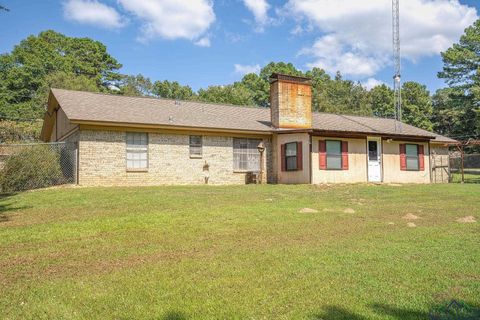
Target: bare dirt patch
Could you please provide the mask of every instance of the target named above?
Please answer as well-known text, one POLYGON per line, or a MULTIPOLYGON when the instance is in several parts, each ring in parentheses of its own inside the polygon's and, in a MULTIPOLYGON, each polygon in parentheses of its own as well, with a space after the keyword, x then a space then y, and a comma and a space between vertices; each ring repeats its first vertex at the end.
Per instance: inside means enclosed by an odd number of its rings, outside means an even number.
POLYGON ((408 222, 407 225, 409 227, 416 227, 416 224, 412 222, 408 222))
POLYGON ((458 218, 456 221, 460 223, 475 223, 476 221, 475 217, 471 216, 465 216, 467 217, 458 218))
POLYGON ((411 213, 408 213, 402 217, 403 219, 410 220, 415 220, 419 219, 419 217, 411 213))
POLYGON ((302 209, 298 211, 301 213, 317 213, 318 211, 318 210, 310 208, 302 208, 302 209))
POLYGON ((345 213, 349 213, 347 214, 355 213, 355 210, 351 208, 347 208, 342 211, 345 213))

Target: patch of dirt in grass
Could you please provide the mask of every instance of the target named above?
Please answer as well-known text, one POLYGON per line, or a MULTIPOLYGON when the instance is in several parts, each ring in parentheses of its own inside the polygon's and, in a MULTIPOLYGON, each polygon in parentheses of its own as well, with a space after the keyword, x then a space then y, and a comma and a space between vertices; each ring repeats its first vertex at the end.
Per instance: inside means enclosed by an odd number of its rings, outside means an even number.
POLYGON ((329 208, 325 208, 321 211, 326 212, 335 212, 336 210, 329 208))
POLYGON ((393 222, 388 222, 387 224, 392 226, 396 224, 393 222))
POLYGON ((403 219, 410 220, 415 220, 419 219, 419 217, 411 213, 408 213, 402 217, 403 219))
POLYGON ((268 198, 264 200, 268 202, 273 202, 273 199, 272 198, 268 198))
POLYGON ((416 224, 412 222, 409 222, 408 221, 407 226, 413 228, 411 227, 416 227, 416 224))
POLYGON ((456 221, 460 223, 475 223, 476 221, 475 217, 471 216, 465 216, 467 217, 458 218, 456 221))
POLYGON ((301 213, 317 213, 318 211, 318 210, 310 208, 302 208, 302 209, 298 211, 301 213))
POLYGON ((388 186, 398 187, 402 187, 404 185, 400 184, 394 183, 389 183, 388 186))
POLYGON ((350 214, 355 213, 355 210, 351 208, 347 208, 342 211, 345 213, 350 214))

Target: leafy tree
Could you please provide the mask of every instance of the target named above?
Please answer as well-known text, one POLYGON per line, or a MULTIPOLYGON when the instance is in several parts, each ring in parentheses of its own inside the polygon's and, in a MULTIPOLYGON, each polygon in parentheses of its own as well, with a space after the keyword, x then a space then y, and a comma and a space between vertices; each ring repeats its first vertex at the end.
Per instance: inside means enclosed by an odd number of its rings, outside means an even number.
POLYGON ((123 95, 130 96, 154 96, 154 86, 150 79, 140 74, 135 76, 131 75, 125 75, 118 83, 119 89, 118 93, 123 95))
POLYGON ((466 139, 470 137, 480 137, 480 20, 477 20, 473 25, 465 29, 465 32, 457 43, 442 53, 442 58, 444 65, 442 71, 438 73, 438 77, 444 79, 450 88, 438 91, 434 97, 435 114, 436 128, 445 134, 450 135, 460 135, 458 139, 466 139))
POLYGON ((431 121, 433 111, 429 91, 427 90, 425 85, 422 85, 416 82, 405 82, 402 86, 402 121, 409 124, 431 131, 433 129, 433 125, 431 121))
POLYGON ((386 85, 382 84, 373 88, 369 92, 369 94, 372 111, 375 116, 387 118, 394 118, 395 114, 395 111, 393 99, 394 95, 393 90, 386 85))
POLYGON ((304 76, 303 72, 297 69, 291 63, 277 62, 279 63, 271 62, 261 69, 259 75, 252 73, 244 76, 241 82, 246 89, 251 92, 251 96, 255 105, 263 107, 269 107, 269 86, 270 88, 269 80, 270 76, 274 73, 279 73, 298 76, 304 76))
POLYGON ((241 83, 237 82, 232 85, 220 86, 210 86, 206 89, 200 89, 198 92, 198 100, 206 102, 223 103, 239 105, 254 105, 254 101, 250 91, 241 83))
MULTIPOLYGON (((17 110, 18 116, 25 117, 33 116, 38 117, 42 116, 47 98, 45 89, 52 80, 53 74, 62 74, 62 78, 69 77, 70 81, 75 77, 80 77, 80 82, 92 81, 98 90, 104 90, 109 81, 118 80, 120 76, 116 71, 122 66, 106 52, 106 48, 102 43, 86 38, 77 38, 69 37, 51 30, 42 32, 37 36, 30 36, 23 40, 9 53, 0 56, 0 114, 5 113, 5 108, 17 110)), ((56 81, 58 87, 66 87, 65 83, 56 81)))
POLYGON ((176 81, 171 82, 167 80, 162 81, 155 81, 152 91, 155 96, 163 98, 175 99, 184 100, 191 100, 195 98, 195 94, 192 89, 188 86, 184 86, 180 84, 176 81))
POLYGON ((461 93, 456 88, 445 88, 443 89, 439 89, 432 98, 433 108, 433 115, 432 119, 434 123, 434 130, 439 133, 463 140, 471 137, 480 136, 479 124, 479 114, 472 105, 473 101, 468 96, 461 93))

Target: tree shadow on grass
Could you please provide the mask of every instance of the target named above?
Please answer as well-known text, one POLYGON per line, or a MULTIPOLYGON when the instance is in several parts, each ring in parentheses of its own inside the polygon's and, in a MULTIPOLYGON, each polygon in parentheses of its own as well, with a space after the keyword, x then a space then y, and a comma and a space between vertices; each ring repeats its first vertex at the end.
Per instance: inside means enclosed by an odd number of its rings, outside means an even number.
POLYGON ((0 223, 9 221, 9 217, 6 213, 10 211, 13 211, 25 209, 30 208, 26 206, 15 206, 11 201, 7 201, 17 193, 3 193, 5 194, 0 194, 0 223))
POLYGON ((378 314, 391 316, 390 318, 411 320, 416 319, 441 320, 469 320, 480 319, 480 306, 462 301, 450 300, 430 307, 428 312, 414 310, 381 304, 375 304, 371 306, 378 314))
MULTIPOLYGON (((370 305, 371 309, 380 316, 387 317, 387 315, 389 319, 408 320, 469 320, 480 319, 480 306, 461 301, 451 300, 431 306, 428 311, 420 311, 383 304, 374 304, 370 305)), ((326 306, 322 311, 311 316, 311 320, 366 320, 367 318, 339 306, 326 306)))
POLYGON ((163 320, 186 320, 187 318, 182 312, 174 311, 169 311, 160 319, 163 320))
POLYGON ((356 314, 344 308, 337 306, 327 306, 320 312, 316 314, 312 315, 311 319, 314 320, 328 320, 332 319, 337 320, 366 320, 366 318, 362 316, 356 314))

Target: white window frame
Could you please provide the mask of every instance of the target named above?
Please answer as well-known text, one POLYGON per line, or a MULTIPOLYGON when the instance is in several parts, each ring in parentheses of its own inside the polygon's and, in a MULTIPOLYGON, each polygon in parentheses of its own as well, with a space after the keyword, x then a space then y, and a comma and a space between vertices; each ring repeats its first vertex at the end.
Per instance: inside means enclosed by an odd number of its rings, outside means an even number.
POLYGON ((189 152, 190 158, 202 158, 203 156, 203 136, 199 135, 190 135, 189 138, 189 152), (194 140, 199 139, 198 142, 194 140))
POLYGON ((243 138, 233 138, 233 170, 236 172, 260 172, 260 153, 257 148, 258 144, 262 141, 261 139, 243 138))
POLYGON ((343 165, 342 152, 342 141, 338 140, 326 140, 326 169, 329 170, 342 170, 343 165), (338 143, 339 147, 339 153, 333 152, 331 149, 329 152, 329 142, 331 142, 338 143), (330 167, 329 164, 329 158, 333 158, 341 160, 340 161, 340 167, 333 167, 330 161, 330 167))
POLYGON ((149 144, 149 140, 148 133, 140 132, 126 132, 126 167, 127 171, 147 171, 149 166, 148 151, 149 144))
POLYGON ((419 147, 419 145, 417 144, 405 144, 405 162, 406 170, 409 171, 419 171, 420 169, 420 161, 418 153, 419 147), (409 155, 407 151, 408 147, 409 146, 414 146, 416 150, 416 154, 412 155, 409 155), (416 167, 413 168, 408 166, 409 162, 409 160, 415 160, 416 162, 416 167))

